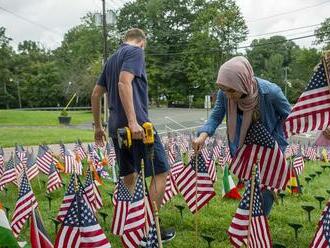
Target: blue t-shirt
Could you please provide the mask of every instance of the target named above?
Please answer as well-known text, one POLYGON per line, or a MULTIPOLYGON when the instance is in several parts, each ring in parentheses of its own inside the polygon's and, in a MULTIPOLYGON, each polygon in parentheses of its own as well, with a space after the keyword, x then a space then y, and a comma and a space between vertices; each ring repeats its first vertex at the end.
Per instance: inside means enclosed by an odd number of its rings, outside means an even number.
POLYGON ((109 119, 109 134, 111 137, 115 137, 118 128, 128 126, 128 123, 126 115, 120 99, 118 87, 119 77, 121 71, 126 71, 131 73, 135 76, 132 82, 133 94, 133 103, 138 123, 141 125, 145 122, 149 122, 148 115, 148 89, 145 67, 144 49, 126 44, 122 44, 120 48, 107 60, 102 73, 96 83, 106 88, 108 94, 109 112, 110 112, 109 119))

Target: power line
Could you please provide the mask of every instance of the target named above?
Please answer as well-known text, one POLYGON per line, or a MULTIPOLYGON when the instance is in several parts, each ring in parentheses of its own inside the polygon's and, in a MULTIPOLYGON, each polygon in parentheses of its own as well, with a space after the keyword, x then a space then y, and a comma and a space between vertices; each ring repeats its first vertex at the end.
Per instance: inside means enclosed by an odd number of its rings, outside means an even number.
MULTIPOLYGON (((221 51, 220 49, 214 48, 216 49, 211 49, 203 51, 195 51, 197 52, 191 51, 184 52, 164 53, 147 53, 148 56, 173 56, 177 55, 194 54, 205 54, 217 52, 221 51)), ((277 44, 279 44, 290 41, 305 39, 308 38, 317 36, 314 34, 310 34, 312 35, 308 35, 296 37, 284 40, 284 41, 271 42, 263 43, 264 44, 249 45, 238 47, 237 46, 236 50, 242 49, 253 48, 251 47, 265 46, 277 44)), ((322 34, 329 34, 330 32, 322 32, 324 33, 319 33, 322 34)))
POLYGON ((284 12, 269 16, 259 18, 251 20, 247 20, 248 23, 258 22, 259 21, 268 19, 280 16, 286 15, 292 13, 297 12, 308 9, 317 7, 325 4, 330 3, 330 1, 326 1, 318 4, 307 6, 302 8, 296 9, 289 11, 284 12))
POLYGON ((0 6, 0 9, 17 17, 18 18, 23 20, 33 25, 38 26, 38 27, 43 29, 49 32, 51 32, 58 35, 62 36, 62 34, 53 30, 48 27, 44 25, 33 21, 27 18, 25 18, 25 17, 15 13, 16 12, 11 11, 0 6))

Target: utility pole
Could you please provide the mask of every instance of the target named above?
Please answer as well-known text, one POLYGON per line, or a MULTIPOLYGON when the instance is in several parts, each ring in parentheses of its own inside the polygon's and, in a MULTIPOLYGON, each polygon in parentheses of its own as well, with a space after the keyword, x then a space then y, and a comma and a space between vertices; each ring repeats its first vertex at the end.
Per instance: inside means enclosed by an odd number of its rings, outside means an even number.
MULTIPOLYGON (((106 17, 106 13, 105 0, 102 0, 102 13, 103 37, 104 46, 103 53, 103 66, 104 66, 108 57, 107 38, 107 28, 106 17)), ((108 119, 108 111, 107 94, 105 94, 104 97, 104 106, 103 104, 104 116, 103 123, 107 123, 108 119)))

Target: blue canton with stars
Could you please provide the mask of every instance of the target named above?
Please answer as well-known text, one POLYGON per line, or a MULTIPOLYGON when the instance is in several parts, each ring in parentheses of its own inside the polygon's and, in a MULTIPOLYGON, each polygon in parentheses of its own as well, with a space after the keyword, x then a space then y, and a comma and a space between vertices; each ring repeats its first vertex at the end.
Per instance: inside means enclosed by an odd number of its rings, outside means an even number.
POLYGON ((14 169, 15 166, 14 163, 12 156, 7 163, 5 169, 7 170, 5 171, 10 170, 14 169))
POLYGON ((133 202, 137 202, 143 199, 144 198, 143 187, 143 182, 142 177, 139 173, 135 187, 133 199, 132 203, 133 202))
POLYGON ((274 139, 263 125, 262 123, 258 121, 259 122, 253 123, 252 123, 251 127, 250 127, 244 142, 247 145, 253 145, 253 144, 262 146, 270 148, 274 148, 275 144, 275 140, 274 139))
POLYGON ((324 65, 322 63, 320 64, 319 64, 310 81, 308 85, 305 90, 306 91, 312 90, 327 86, 327 81, 325 73, 324 65))
POLYGON ((83 198, 81 193, 77 192, 64 220, 64 225, 66 226, 79 227, 85 227, 95 225, 97 224, 96 219, 94 215, 89 208, 83 198))
POLYGON ((147 239, 146 248, 154 248, 159 247, 158 245, 158 241, 156 225, 154 223, 149 229, 148 237, 147 239))
POLYGON ((51 174, 55 172, 55 167, 54 163, 51 163, 49 169, 49 174, 51 174))
MULTIPOLYGON (((199 152, 197 159, 197 169, 199 173, 208 173, 207 166, 206 168, 206 163, 204 159, 202 154, 200 153, 199 152)), ((195 170, 196 165, 195 158, 196 160, 196 156, 195 155, 191 157, 190 163, 189 163, 193 170, 195 170)))
POLYGON ((321 222, 322 222, 323 228, 323 232, 326 240, 330 243, 330 205, 329 205, 326 212, 325 212, 321 222))
MULTIPOLYGON (((253 217, 264 215, 262 207, 261 197, 260 186, 259 187, 260 183, 259 173, 257 170, 255 178, 254 193, 253 199, 252 214, 253 217)), ((249 210, 250 203, 251 189, 251 179, 250 181, 249 179, 247 188, 240 203, 239 208, 246 210, 249 210)))
POLYGON ((25 172, 23 172, 23 173, 20 186, 19 198, 21 198, 25 195, 29 193, 31 190, 31 189, 27 176, 25 172))
POLYGON ((29 168, 33 166, 34 165, 34 161, 33 154, 32 153, 28 153, 27 166, 29 168))
POLYGON ((78 183, 77 187, 78 187, 80 192, 84 192, 84 190, 82 186, 81 182, 78 176, 74 174, 71 175, 73 176, 71 176, 68 188, 65 194, 66 196, 75 194, 75 176, 77 179, 77 185, 78 183))
POLYGON ((90 168, 88 168, 87 175, 85 183, 85 188, 93 184, 93 180, 92 175, 90 168))
POLYGON ((132 199, 132 197, 129 191, 125 185, 123 179, 120 179, 118 183, 117 200, 120 201, 131 201, 132 199))

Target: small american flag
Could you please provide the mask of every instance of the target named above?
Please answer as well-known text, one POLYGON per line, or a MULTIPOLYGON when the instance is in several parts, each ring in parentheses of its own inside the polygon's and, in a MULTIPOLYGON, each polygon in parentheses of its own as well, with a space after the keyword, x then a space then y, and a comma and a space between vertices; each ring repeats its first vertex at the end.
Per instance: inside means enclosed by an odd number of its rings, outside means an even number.
POLYGON ((0 189, 3 189, 7 183, 13 182, 16 181, 17 177, 15 169, 15 165, 12 157, 11 157, 5 166, 3 174, 1 178, 0 179, 0 189))
POLYGON ((62 180, 54 164, 51 164, 50 167, 48 175, 47 192, 48 193, 50 193, 59 188, 63 187, 62 180))
POLYGON ((85 201, 81 191, 77 191, 79 192, 75 192, 74 197, 65 217, 62 225, 57 235, 55 243, 55 248, 74 247, 111 247, 111 246, 103 231, 97 221, 93 213, 85 201))
MULTIPOLYGON (((125 230, 123 235, 122 238, 122 243, 125 248, 138 248, 144 236, 147 238, 147 242, 146 247, 151 248, 153 243, 157 242, 159 241, 154 239, 157 237, 155 237, 152 229, 155 224, 152 208, 151 201, 148 195, 148 194, 144 196, 143 205, 143 213, 144 217, 141 223, 143 227, 144 228, 136 228, 129 230, 125 230)), ((138 190, 139 186, 135 188, 138 190)), ((135 191, 135 193, 137 192, 139 191, 135 191)), ((141 214, 142 216, 142 211, 141 214)))
POLYGON ((254 181, 253 203, 252 208, 251 219, 249 223, 251 199, 250 201, 251 193, 251 180, 249 180, 247 188, 239 205, 234 216, 231 224, 229 228, 228 233, 230 240, 234 247, 240 247, 244 244, 251 248, 268 248, 272 247, 272 242, 267 219, 263 212, 262 203, 262 198, 260 190, 260 182, 258 169, 254 181), (250 230, 249 241, 248 238, 248 233, 250 230))
POLYGON ((34 248, 53 248, 53 243, 52 245, 51 240, 43 224, 38 212, 36 208, 34 208, 32 212, 31 220, 30 225, 30 237, 31 247, 34 248))
POLYGON ((302 153, 301 148, 300 148, 294 157, 293 162, 293 167, 295 171, 297 176, 298 176, 303 172, 304 166, 304 159, 302 153))
POLYGON ((330 125, 330 98, 329 83, 326 76, 324 63, 320 63, 317 68, 309 83, 304 92, 299 98, 297 102, 293 108, 291 114, 287 118, 285 122, 285 130, 287 137, 295 134, 304 133, 316 130, 323 130, 330 125))
POLYGON ((286 163, 286 160, 277 143, 262 124, 261 122, 256 122, 251 125, 243 145, 237 152, 230 166, 230 169, 238 178, 247 180, 251 178, 253 165, 259 160, 260 167, 261 185, 274 190, 284 189, 289 179, 289 167, 286 163))
POLYGON ((141 229, 143 230, 145 222, 144 201, 143 186, 143 182, 142 177, 139 173, 139 175, 136 182, 134 194, 132 199, 128 207, 128 211, 124 228, 124 232, 128 232, 135 231, 141 229))
MULTIPOLYGON (((2 147, 0 147, 0 170, 3 168, 4 164, 4 152, 2 147)), ((1 175, 0 173, 0 177, 1 179, 1 175)))
POLYGON ((88 206, 94 211, 92 204, 90 203, 86 194, 84 191, 83 187, 79 178, 76 174, 72 174, 72 176, 71 176, 68 188, 64 196, 64 198, 60 207, 59 212, 57 216, 57 220, 61 222, 63 221, 72 202, 75 196, 75 189, 77 186, 77 190, 81 191, 81 193, 83 196, 88 206))
POLYGON ((327 204, 327 205, 322 214, 322 216, 319 222, 317 231, 316 232, 313 240, 309 247, 312 248, 328 248, 330 245, 330 200, 327 204))
POLYGON ((48 148, 41 145, 40 144, 39 148, 36 161, 38 167, 40 171, 47 175, 48 175, 49 170, 50 166, 53 162, 53 157, 51 153, 52 152, 49 152, 48 148))
POLYGON ((178 191, 175 184, 175 180, 174 177, 171 172, 167 175, 166 182, 164 196, 162 203, 164 205, 174 197, 174 196, 178 194, 178 191))
POLYGON ((78 139, 75 144, 74 147, 74 151, 78 156, 80 160, 82 160, 86 158, 87 156, 87 155, 82 145, 82 142, 78 139))
POLYGON ((24 224, 26 221, 30 216, 34 207, 35 209, 38 205, 36 199, 29 182, 26 174, 24 170, 22 173, 22 178, 20 182, 19 192, 19 196, 17 201, 16 204, 12 219, 11 227, 15 236, 17 237, 22 229, 24 224))
POLYGON ((15 153, 18 157, 20 161, 21 161, 24 166, 26 165, 27 159, 27 154, 22 145, 20 145, 16 144, 15 149, 15 153))
POLYGON ((193 156, 188 166, 180 173, 176 179, 176 183, 179 190, 183 196, 188 206, 192 213, 196 213, 196 210, 200 209, 212 199, 215 195, 215 191, 213 187, 213 183, 209 176, 205 161, 202 154, 198 154, 197 161, 197 167, 196 164, 196 156, 193 156), (196 195, 197 197, 197 203, 196 200, 196 195))
POLYGON ((174 161, 172 165, 171 163, 171 168, 170 170, 173 177, 175 178, 182 172, 184 168, 184 164, 182 158, 181 152, 180 151, 179 146, 175 145, 173 147, 173 153, 174 161))
POLYGON ((29 181, 30 181, 36 177, 39 173, 38 167, 33 156, 33 153, 28 153, 27 156, 28 160, 27 158, 27 174, 29 181))
POLYGON ((88 144, 88 156, 90 161, 92 161, 92 163, 95 169, 98 168, 99 164, 100 163, 99 158, 96 151, 95 152, 95 148, 90 144, 88 144))
POLYGON ((115 166, 116 156, 116 155, 114 147, 112 143, 108 142, 107 141, 106 148, 106 154, 108 161, 109 165, 113 166, 114 164, 115 166))
POLYGON ((103 206, 102 199, 101 195, 93 179, 92 173, 90 169, 91 168, 88 168, 86 180, 84 187, 84 189, 88 198, 90 203, 93 205, 94 209, 98 210, 99 209, 103 206))
POLYGON ((116 190, 113 198, 115 209, 114 207, 114 212, 112 224, 111 231, 114 235, 123 235, 124 231, 125 222, 127 217, 128 209, 129 204, 132 199, 132 197, 129 191, 125 185, 123 180, 124 179, 120 178, 117 184, 116 190))
POLYGON ((65 173, 76 173, 79 175, 83 174, 82 173, 82 167, 80 162, 79 164, 76 160, 74 153, 70 150, 66 148, 64 144, 61 145, 61 146, 63 150, 65 167, 65 173))
POLYGON ((26 159, 25 154, 24 152, 24 156, 22 159, 22 156, 19 156, 18 153, 15 153, 15 169, 16 173, 18 176, 19 177, 24 169, 25 169, 26 164, 27 160, 27 157, 26 159))

